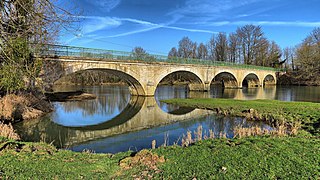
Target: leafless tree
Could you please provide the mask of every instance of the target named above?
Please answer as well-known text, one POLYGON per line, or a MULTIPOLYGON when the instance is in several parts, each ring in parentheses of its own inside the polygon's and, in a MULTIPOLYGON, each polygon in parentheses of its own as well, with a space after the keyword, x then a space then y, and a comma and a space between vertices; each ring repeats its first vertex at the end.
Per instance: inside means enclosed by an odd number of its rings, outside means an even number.
POLYGON ((273 40, 269 46, 269 49, 267 61, 265 66, 271 66, 275 67, 274 65, 280 64, 279 63, 279 61, 282 55, 281 49, 280 49, 279 45, 277 45, 273 40))
POLYGON ((192 58, 197 56, 195 56, 196 48, 196 43, 191 41, 188 37, 184 37, 179 41, 179 45, 178 52, 180 56, 180 57, 185 58, 192 58))
POLYGON ((34 81, 39 71, 39 66, 41 66, 41 62, 38 62, 37 59, 33 58, 31 54, 42 48, 41 44, 48 43, 54 43, 62 29, 70 29, 74 30, 73 22, 77 21, 77 15, 72 14, 71 12, 63 8, 57 6, 58 2, 51 0, 1 0, 0 3, 0 69, 0 79, 6 78, 9 81, 0 81, 0 88, 4 88, 12 90, 23 88, 23 79, 29 79, 29 81, 34 81), (16 69, 15 77, 6 73, 6 69, 16 69))
POLYGON ((134 49, 133 47, 132 54, 132 58, 136 60, 144 60, 149 57, 149 54, 145 51, 147 50, 145 50, 141 47, 135 47, 134 49))
POLYGON ((293 71, 295 70, 295 65, 296 53, 295 55, 296 49, 291 47, 287 47, 283 50, 284 58, 287 59, 286 65, 286 69, 289 69, 293 71))
POLYGON ((216 58, 215 54, 216 50, 215 51, 216 47, 216 43, 215 38, 216 38, 214 34, 213 34, 208 43, 207 42, 207 46, 209 57, 209 59, 214 61, 216 58))
POLYGON ((197 58, 200 59, 206 60, 208 57, 208 51, 206 46, 202 43, 200 43, 197 50, 197 58))
POLYGON ((171 48, 170 52, 168 54, 168 58, 170 59, 175 58, 179 56, 178 51, 174 46, 173 48, 171 48))
POLYGON ((229 41, 228 50, 228 56, 230 57, 228 57, 230 61, 231 62, 235 63, 239 57, 239 48, 240 50, 239 45, 240 45, 239 38, 236 33, 230 33, 229 36, 228 41, 229 39, 228 43, 229 41))
POLYGON ((237 30, 237 34, 240 39, 242 51, 244 62, 246 64, 254 64, 255 58, 255 53, 257 48, 265 38, 264 39, 264 34, 260 26, 248 25, 244 25, 246 26, 240 27, 237 30))
POLYGON ((215 41, 215 56, 217 61, 226 61, 227 59, 227 48, 228 46, 227 37, 225 33, 219 33, 216 38, 215 41))
POLYGON ((318 81, 317 84, 319 84, 320 79, 319 77, 320 73, 319 68, 320 70, 320 28, 315 28, 311 33, 311 34, 306 37, 302 43, 297 49, 296 56, 297 54, 297 59, 296 64, 298 68, 299 74, 307 81, 318 81))

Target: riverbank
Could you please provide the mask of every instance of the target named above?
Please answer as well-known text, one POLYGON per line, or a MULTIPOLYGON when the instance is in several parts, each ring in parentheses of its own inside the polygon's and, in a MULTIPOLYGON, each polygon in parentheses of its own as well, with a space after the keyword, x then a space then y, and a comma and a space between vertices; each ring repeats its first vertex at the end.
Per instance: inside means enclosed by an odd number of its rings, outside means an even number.
POLYGON ((298 72, 294 72, 288 71, 290 72, 287 72, 278 77, 277 84, 280 85, 287 85, 304 86, 320 86, 320 78, 319 76, 315 76, 311 78, 307 78, 298 72))
POLYGON ((83 91, 72 91, 68 92, 49 92, 45 93, 47 100, 52 101, 64 102, 65 101, 78 101, 87 100, 96 99, 97 97, 96 95, 87 93, 83 91))
POLYGON ((271 124, 276 125, 283 124, 290 127, 299 126, 300 122, 302 128, 308 132, 314 135, 320 135, 320 103, 302 102, 286 102, 275 100, 245 100, 223 99, 172 99, 168 100, 163 100, 163 102, 180 106, 215 110, 217 114, 245 117, 250 120, 259 120, 266 121, 271 124))
POLYGON ((23 93, 16 94, 12 94, 4 95, 6 96, 0 98, 0 122, 7 122, 12 123, 24 120, 34 119, 52 111, 53 110, 52 103, 48 102, 46 98, 43 94, 39 93, 33 93, 21 92, 23 93))
POLYGON ((231 179, 239 178, 252 179, 299 179, 303 178, 314 179, 320 179, 320 139, 316 132, 316 126, 311 125, 319 123, 319 103, 295 103, 267 100, 241 101, 237 100, 219 99, 179 99, 165 101, 190 107, 198 107, 215 110, 218 114, 244 116, 253 120, 262 120, 257 118, 270 117, 271 112, 274 118, 278 118, 277 122, 281 120, 289 124, 299 120, 306 131, 311 133, 301 132, 297 135, 289 135, 279 136, 272 134, 261 136, 248 137, 231 139, 222 138, 218 139, 210 139, 194 142, 186 147, 176 146, 164 147, 136 152, 126 152, 114 154, 94 154, 88 150, 80 153, 57 149, 50 145, 42 143, 32 143, 22 142, 0 138, 0 178, 26 179, 31 178, 40 179, 44 178, 53 179, 158 179, 231 179))
POLYGON ((320 178, 320 158, 319 154, 320 146, 320 139, 313 137, 249 137, 241 139, 213 139, 200 141, 191 146, 187 147, 174 146, 168 147, 163 147, 152 150, 144 150, 137 153, 129 152, 113 154, 95 154, 88 151, 79 153, 63 150, 59 150, 49 145, 41 143, 29 143, 5 140, 0 138, 0 178, 25 179, 110 179, 152 179, 232 179, 236 178, 255 179, 267 178, 268 179, 299 179, 303 178, 316 179, 320 178))

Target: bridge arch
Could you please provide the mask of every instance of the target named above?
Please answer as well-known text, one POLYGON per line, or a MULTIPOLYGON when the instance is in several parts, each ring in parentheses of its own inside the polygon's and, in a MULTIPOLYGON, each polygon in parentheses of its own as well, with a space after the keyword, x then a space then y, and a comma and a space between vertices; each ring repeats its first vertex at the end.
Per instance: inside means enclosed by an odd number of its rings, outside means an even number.
POLYGON ((264 77, 263 82, 263 86, 274 85, 276 84, 276 79, 273 75, 269 74, 268 74, 264 77))
POLYGON ((238 88, 238 81, 235 75, 230 71, 221 71, 215 75, 211 81, 211 85, 220 85, 225 88, 238 88))
POLYGON ((260 87, 261 83, 260 85, 260 80, 257 74, 253 73, 247 73, 244 77, 242 81, 242 87, 249 87, 247 88, 256 87, 260 87))
POLYGON ((194 72, 188 70, 182 69, 174 69, 176 70, 169 71, 165 71, 161 73, 158 74, 160 75, 156 78, 155 83, 157 88, 166 78, 167 78, 175 74, 183 73, 184 74, 188 77, 186 78, 185 76, 185 82, 187 82, 188 87, 190 91, 203 91, 204 89, 204 84, 202 79, 200 73, 194 72))
MULTIPOLYGON (((81 68, 74 71, 66 71, 66 73, 61 77, 65 76, 82 71, 93 70, 93 71, 96 70, 102 71, 112 75, 117 76, 122 79, 128 84, 131 95, 139 95, 143 96, 145 95, 145 91, 143 87, 139 81, 133 76, 132 75, 120 70, 103 68, 81 68)), ((60 76, 59 80, 61 78, 60 76)))

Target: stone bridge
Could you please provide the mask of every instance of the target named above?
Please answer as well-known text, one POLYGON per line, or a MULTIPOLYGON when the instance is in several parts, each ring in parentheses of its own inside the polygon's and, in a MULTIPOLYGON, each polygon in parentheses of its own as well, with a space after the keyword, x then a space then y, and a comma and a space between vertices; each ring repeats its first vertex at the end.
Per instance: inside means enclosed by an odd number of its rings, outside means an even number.
POLYGON ((221 84, 226 88, 258 87, 268 85, 276 85, 276 71, 271 69, 247 68, 240 66, 222 66, 195 64, 189 64, 161 62, 149 62, 130 60, 124 60, 104 59, 80 57, 56 56, 44 58, 45 65, 44 68, 44 77, 46 81, 52 83, 64 76, 81 71, 88 70, 103 70, 109 73, 116 75, 125 80, 128 84, 132 95, 147 96, 153 96, 157 87, 161 81, 169 75, 175 73, 183 72, 188 74, 192 79, 188 85, 190 91, 210 91, 210 84, 221 84))

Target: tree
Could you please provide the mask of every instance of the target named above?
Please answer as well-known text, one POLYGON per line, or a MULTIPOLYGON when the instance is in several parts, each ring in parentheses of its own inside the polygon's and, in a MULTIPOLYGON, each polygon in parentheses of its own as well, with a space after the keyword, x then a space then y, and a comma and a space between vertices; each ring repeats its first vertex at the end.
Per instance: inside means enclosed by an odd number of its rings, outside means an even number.
POLYGON ((188 37, 183 37, 179 42, 178 55, 179 53, 180 57, 185 58, 192 58, 196 57, 196 47, 197 47, 196 43, 192 42, 188 37))
POLYGON ((287 61, 286 64, 286 68, 288 68, 292 70, 293 72, 295 69, 295 53, 296 49, 291 47, 288 47, 283 50, 284 57, 287 61))
POLYGON ((227 57, 227 48, 228 46, 227 37, 225 33, 219 33, 216 38, 215 41, 215 56, 217 61, 226 61, 227 57))
POLYGON ((202 43, 200 43, 197 49, 197 58, 200 59, 206 60, 208 57, 208 51, 206 46, 202 43))
POLYGON ((229 61, 235 63, 237 60, 238 58, 238 63, 240 58, 239 55, 240 57, 239 48, 240 50, 239 46, 240 44, 239 39, 236 33, 230 33, 229 36, 228 41, 229 39, 228 51, 229 61))
POLYGON ((309 81, 313 81, 320 80, 319 76, 320 74, 320 70, 319 72, 320 66, 320 28, 315 28, 311 33, 311 34, 306 37, 302 43, 297 49, 297 53, 296 51, 297 57, 297 65, 299 73, 305 80, 309 81))
POLYGON ((209 59, 213 61, 216 59, 215 52, 216 52, 215 48, 216 50, 216 46, 215 35, 212 35, 212 36, 209 41, 207 45, 208 52, 209 56, 209 59))
POLYGON ((177 50, 174 46, 173 48, 171 48, 170 52, 168 54, 168 58, 170 59, 177 58, 179 55, 177 50))
POLYGON ((260 26, 248 25, 244 25, 246 26, 240 27, 238 28, 236 32, 237 32, 237 36, 240 38, 242 55, 243 55, 243 59, 245 64, 255 64, 256 57, 255 57, 258 47, 265 41, 264 34, 260 26))
POLYGON ((147 53, 146 50, 145 50, 141 47, 135 47, 134 49, 133 47, 132 54, 132 58, 135 60, 153 60, 154 58, 147 53))
POLYGON ((61 30, 64 29, 69 29, 73 27, 69 24, 74 21, 76 16, 73 15, 68 11, 55 5, 56 4, 49 0, 2 0, 0 3, 0 76, 1 80, 0 83, 0 88, 11 92, 22 89, 33 88, 35 84, 34 82, 39 72, 39 67, 41 64, 38 59, 34 58, 32 54, 42 48, 42 43, 53 43, 61 30), (10 76, 4 71, 7 69, 16 69, 16 76, 10 76), (23 81, 24 83, 19 82, 18 84, 13 83, 18 79, 23 81))
POLYGON ((280 47, 279 47, 273 40, 269 46, 269 49, 268 56, 265 66, 277 67, 276 66, 278 63, 279 65, 279 60, 282 55, 280 47))

